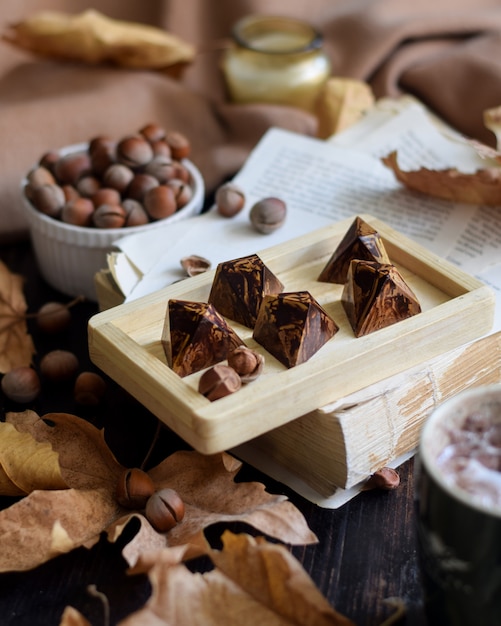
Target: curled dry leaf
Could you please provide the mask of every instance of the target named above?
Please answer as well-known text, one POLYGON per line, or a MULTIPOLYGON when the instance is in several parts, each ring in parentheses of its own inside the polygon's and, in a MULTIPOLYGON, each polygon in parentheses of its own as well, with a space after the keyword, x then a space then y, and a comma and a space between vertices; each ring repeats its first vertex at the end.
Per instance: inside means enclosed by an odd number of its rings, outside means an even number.
POLYGON ((21 276, 11 273, 5 264, 0 261, 0 373, 5 373, 16 367, 30 365, 35 349, 32 338, 28 333, 25 315, 26 315, 27 305, 23 293, 23 284, 24 280, 21 276))
POLYGON ((151 624, 175 624, 179 626, 232 626, 237 623, 241 626, 258 624, 280 625, 353 626, 353 622, 333 609, 298 562, 284 546, 268 542, 263 538, 256 539, 246 534, 235 535, 227 530, 223 535, 223 549, 219 551, 211 550, 209 555, 216 568, 202 575, 191 573, 185 566, 168 560, 156 563, 150 570, 149 575, 153 590, 152 596, 144 607, 121 622, 119 626, 131 626, 151 624))
POLYGON ((204 529, 212 523, 229 521, 246 522, 266 534, 291 544, 315 543, 316 538, 307 525, 302 515, 284 496, 268 494, 261 483, 236 483, 234 479, 241 466, 240 462, 226 454, 207 456, 185 451, 172 454, 149 472, 157 490, 168 486, 178 492, 185 504, 185 515, 181 523, 167 533, 157 533, 140 511, 131 512, 119 506, 116 499, 116 484, 124 468, 119 464, 106 444, 103 433, 85 420, 66 413, 51 413, 40 418, 33 410, 20 413, 10 413, 0 435, 7 433, 17 450, 6 456, 0 446, 0 485, 4 482, 24 492, 37 487, 23 498, 0 512, 0 571, 26 570, 34 567, 59 554, 81 546, 92 546, 105 531, 111 541, 115 541, 132 518, 139 520, 139 530, 122 552, 129 564, 140 566, 144 555, 159 559, 167 548, 186 558, 206 553, 210 549, 204 535, 204 529))
POLYGON ((496 138, 497 150, 501 149, 501 106, 491 108, 484 111, 483 118, 484 125, 493 132, 496 138))
POLYGON ((14 45, 40 55, 94 64, 110 62, 124 67, 156 69, 192 61, 195 53, 193 46, 166 31, 148 25, 111 19, 92 9, 76 15, 53 11, 41 11, 18 23, 12 25, 9 32, 4 35, 4 39, 14 45))
POLYGON ((471 174, 461 173, 456 168, 441 170, 432 170, 425 168, 413 171, 403 171, 398 164, 398 152, 394 151, 382 158, 382 162, 393 171, 397 179, 404 185, 410 189, 441 199, 458 202, 476 204, 483 204, 493 206, 501 205, 501 167, 492 167, 478 170, 471 174))
POLYGON ((316 109, 319 127, 317 133, 320 138, 327 138, 349 127, 359 120, 365 112, 373 106, 375 98, 370 86, 362 81, 340 77, 331 77, 326 83, 319 96, 316 109))

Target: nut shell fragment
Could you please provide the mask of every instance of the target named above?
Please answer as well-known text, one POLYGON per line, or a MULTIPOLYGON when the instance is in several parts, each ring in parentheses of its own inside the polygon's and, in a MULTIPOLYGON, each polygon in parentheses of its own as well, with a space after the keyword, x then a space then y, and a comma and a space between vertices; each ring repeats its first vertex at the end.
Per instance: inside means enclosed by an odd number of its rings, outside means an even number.
POLYGON ((205 272, 211 268, 211 262, 207 259, 198 255, 191 255, 181 258, 180 263, 183 268, 186 272, 189 277, 191 277, 205 272))
POLYGON ((200 378, 198 389, 201 394, 211 401, 214 401, 229 395, 239 390, 242 384, 242 380, 236 371, 232 367, 219 363, 204 372, 200 378))
POLYGON ((243 383, 251 382, 258 378, 264 367, 265 360, 263 355, 243 345, 230 352, 227 359, 228 365, 236 371, 243 383))

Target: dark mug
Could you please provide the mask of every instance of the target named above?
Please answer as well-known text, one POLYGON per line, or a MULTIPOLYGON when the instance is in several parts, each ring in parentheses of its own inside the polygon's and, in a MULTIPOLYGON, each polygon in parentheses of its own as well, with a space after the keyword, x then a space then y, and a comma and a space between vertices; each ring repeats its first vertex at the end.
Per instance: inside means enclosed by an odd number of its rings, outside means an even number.
POLYGON ((501 626, 501 385, 490 385, 469 389, 454 396, 437 407, 425 422, 421 434, 418 454, 416 496, 418 546, 427 618, 430 626, 501 626))

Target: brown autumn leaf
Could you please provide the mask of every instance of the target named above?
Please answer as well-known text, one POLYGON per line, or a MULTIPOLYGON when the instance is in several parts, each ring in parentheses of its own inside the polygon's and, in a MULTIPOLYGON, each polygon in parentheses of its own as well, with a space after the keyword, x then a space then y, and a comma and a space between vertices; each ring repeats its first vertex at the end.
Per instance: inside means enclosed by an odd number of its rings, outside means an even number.
POLYGON ((27 306, 23 293, 24 278, 16 274, 11 273, 7 266, 0 261, 0 373, 5 373, 16 367, 30 365, 35 349, 32 339, 28 332, 27 325, 25 317, 27 306))
MULTIPOLYGON (((146 555, 154 558, 167 548, 175 548, 186 558, 208 552, 210 548, 204 536, 204 529, 212 523, 235 521, 248 523, 263 533, 291 544, 313 543, 317 540, 300 513, 284 496, 269 494, 261 483, 236 483, 234 479, 241 466, 240 462, 225 453, 206 457, 195 452, 175 452, 149 472, 157 489, 168 485, 177 490, 185 503, 186 511, 183 521, 167 534, 157 533, 140 511, 131 512, 119 506, 115 498, 116 483, 123 469, 107 446, 102 432, 86 421, 73 415, 62 413, 47 414, 42 418, 32 411, 7 414, 8 426, 14 426, 19 433, 31 436, 39 444, 49 444, 58 458, 60 476, 68 488, 56 488, 49 480, 45 486, 41 476, 30 477, 30 472, 37 473, 37 462, 32 463, 28 477, 21 466, 16 473, 15 454, 11 457, 8 476, 13 484, 36 484, 38 488, 0 513, 0 571, 28 570, 60 554, 81 546, 91 547, 105 530, 110 541, 116 541, 133 517, 139 520, 139 530, 122 552, 131 567, 146 555)), ((22 465, 24 452, 20 451, 18 461, 22 465)))
POLYGON ((483 204, 493 206, 501 205, 501 167, 491 167, 477 170, 474 174, 462 173, 455 168, 440 170, 433 170, 421 167, 419 170, 405 171, 399 168, 397 151, 394 151, 382 158, 382 162, 393 171, 398 181, 410 189, 427 195, 446 200, 472 204, 483 204))
POLYGON ((161 29, 149 25, 112 19, 93 9, 75 15, 54 11, 40 11, 18 23, 11 25, 9 33, 4 34, 4 40, 16 46, 40 55, 92 64, 112 63, 125 67, 150 69, 163 68, 177 64, 192 62, 195 52, 194 47, 176 36, 161 29))
POLYGON ((222 536, 223 550, 210 550, 209 555, 216 569, 203 574, 191 573, 185 565, 171 558, 154 563, 148 573, 153 589, 150 599, 143 608, 127 617, 119 626, 223 626, 266 624, 272 626, 353 626, 353 622, 333 609, 301 565, 283 545, 268 542, 263 538, 254 538, 246 534, 234 534, 226 530, 222 536))

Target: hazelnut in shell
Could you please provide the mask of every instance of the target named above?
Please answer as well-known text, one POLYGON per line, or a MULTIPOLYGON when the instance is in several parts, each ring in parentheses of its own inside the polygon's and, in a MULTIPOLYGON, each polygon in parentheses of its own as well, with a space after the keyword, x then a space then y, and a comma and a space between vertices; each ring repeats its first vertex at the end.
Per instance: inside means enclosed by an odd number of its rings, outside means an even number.
POLYGON ((282 226, 285 221, 287 210, 285 202, 279 198, 271 197, 267 197, 255 203, 252 207, 249 215, 251 223, 257 231, 263 234, 270 234, 282 226))
POLYGON ((254 350, 244 345, 242 345, 230 352, 227 357, 228 365, 234 369, 240 377, 242 383, 247 383, 252 381, 259 377, 263 369, 265 360, 263 355, 254 350))
POLYGON ((184 519, 185 509, 184 502, 176 491, 170 488, 164 488, 157 491, 148 499, 145 509, 145 516, 153 527, 159 532, 167 532, 184 519))
POLYGON ((1 388, 6 397, 15 402, 22 404, 32 402, 39 394, 41 390, 41 383, 37 372, 32 368, 28 366, 21 366, 11 370, 4 375, 1 381, 1 388))
POLYGON ((73 393, 75 401, 82 406, 97 406, 101 401, 105 394, 107 387, 105 380, 98 373, 87 371, 79 373, 75 381, 73 393))
POLYGON ((60 382, 65 382, 71 379, 76 375, 79 365, 79 361, 76 355, 70 351, 59 349, 55 349, 45 354, 40 362, 40 372, 43 377, 48 380, 55 383, 60 382))
POLYGON ((149 475, 139 468, 130 468, 123 471, 119 478, 116 489, 116 497, 117 501, 122 507, 130 509, 144 509, 148 500, 155 492, 155 487, 153 481, 149 475))
POLYGON ((234 183, 229 182, 218 187, 215 196, 216 207, 219 214, 225 217, 232 217, 238 214, 243 208, 245 204, 245 195, 242 189, 234 183))

